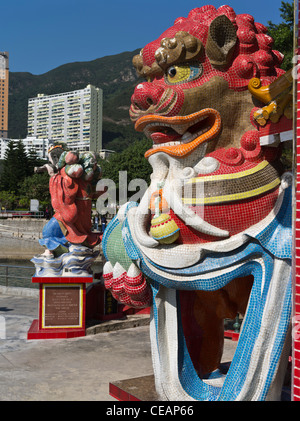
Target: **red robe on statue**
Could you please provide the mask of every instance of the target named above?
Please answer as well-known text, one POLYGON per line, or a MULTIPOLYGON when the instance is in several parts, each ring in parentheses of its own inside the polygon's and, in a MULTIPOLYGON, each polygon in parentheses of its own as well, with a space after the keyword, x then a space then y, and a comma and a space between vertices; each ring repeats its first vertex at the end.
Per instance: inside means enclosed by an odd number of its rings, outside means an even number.
POLYGON ((49 188, 51 196, 51 202, 55 212, 54 217, 59 221, 66 239, 71 243, 76 244, 80 244, 92 248, 96 246, 100 241, 100 237, 98 233, 91 232, 92 226, 91 216, 92 206, 92 199, 99 197, 102 192, 97 192, 92 188, 91 183, 80 178, 72 178, 65 173, 64 167, 60 172, 51 177, 49 183, 49 188))

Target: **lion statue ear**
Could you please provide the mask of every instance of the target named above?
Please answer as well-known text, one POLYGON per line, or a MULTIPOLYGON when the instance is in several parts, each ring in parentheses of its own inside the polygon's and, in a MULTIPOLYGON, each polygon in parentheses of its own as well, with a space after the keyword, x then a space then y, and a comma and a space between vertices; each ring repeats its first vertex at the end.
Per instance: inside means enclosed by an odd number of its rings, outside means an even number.
POLYGON ((206 53, 212 66, 219 68, 226 67, 229 63, 231 59, 237 41, 237 37, 236 30, 233 24, 230 20, 226 15, 220 15, 214 19, 210 25, 206 47, 206 53))

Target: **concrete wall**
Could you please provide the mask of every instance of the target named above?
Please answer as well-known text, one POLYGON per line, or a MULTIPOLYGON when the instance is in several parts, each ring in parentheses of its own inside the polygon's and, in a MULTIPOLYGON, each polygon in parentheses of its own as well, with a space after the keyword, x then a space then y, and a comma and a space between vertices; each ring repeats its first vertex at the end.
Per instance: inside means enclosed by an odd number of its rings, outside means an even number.
POLYGON ((35 255, 43 253, 45 249, 38 243, 38 239, 34 240, 27 239, 21 238, 15 238, 5 237, 0 234, 0 259, 5 259, 30 260, 35 255))
POLYGON ((42 229, 47 221, 44 219, 0 219, 0 259, 9 259, 26 260, 31 259, 34 255, 43 253, 44 249, 38 242, 42 235, 42 229))
POLYGON ((29 219, 21 218, 16 218, 14 219, 0 219, 0 226, 4 226, 13 227, 21 229, 28 231, 38 232, 40 231, 41 232, 43 228, 47 221, 44 219, 35 219, 27 218, 29 219))
MULTIPOLYGON (((44 219, 35 220, 31 219, 25 219, 1 220, 0 218, 0 259, 7 259, 26 260, 30 259, 35 255, 41 254, 45 251, 44 247, 40 246, 39 239, 42 238, 42 232, 44 225, 48 222, 44 219)), ((99 244, 96 249, 100 249, 101 255, 97 260, 102 261, 103 257, 101 247, 99 244)))

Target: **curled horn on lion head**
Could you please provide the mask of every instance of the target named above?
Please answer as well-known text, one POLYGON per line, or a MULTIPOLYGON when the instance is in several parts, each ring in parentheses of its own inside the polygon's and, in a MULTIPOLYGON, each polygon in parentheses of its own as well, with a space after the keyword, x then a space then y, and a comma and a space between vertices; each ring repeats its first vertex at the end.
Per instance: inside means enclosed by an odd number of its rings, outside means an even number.
POLYGON ((172 64, 178 63, 192 59, 197 59, 203 51, 203 45, 200 40, 184 31, 180 31, 175 34, 174 38, 163 38, 161 41, 161 45, 155 52, 155 61, 151 67, 143 65, 143 61, 142 54, 138 55, 133 58, 133 63, 136 68, 139 75, 147 78, 156 75, 163 75, 164 71, 172 64))

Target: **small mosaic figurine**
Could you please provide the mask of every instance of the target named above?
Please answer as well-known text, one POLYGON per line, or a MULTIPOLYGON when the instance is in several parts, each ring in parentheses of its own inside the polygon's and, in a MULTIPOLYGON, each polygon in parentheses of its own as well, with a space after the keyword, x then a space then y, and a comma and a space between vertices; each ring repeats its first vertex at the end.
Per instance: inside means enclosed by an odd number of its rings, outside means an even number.
POLYGON ((48 266, 54 266, 56 271, 57 263, 57 259, 59 259, 59 269, 61 272, 63 264, 62 261, 70 258, 70 253, 75 249, 77 255, 84 254, 94 258, 93 248, 100 243, 100 234, 92 231, 92 222, 91 218, 92 200, 97 198, 102 192, 97 192, 96 187, 97 183, 101 176, 101 170, 97 163, 96 156, 94 152, 88 152, 80 154, 76 152, 68 151, 63 144, 52 144, 48 149, 49 162, 43 166, 35 169, 36 174, 46 170, 50 176, 49 187, 54 215, 44 227, 42 237, 38 242, 47 249, 41 256, 35 256, 33 262, 38 266, 42 258, 43 261, 41 272, 45 272, 44 268, 45 266, 44 260, 47 259, 48 266))

